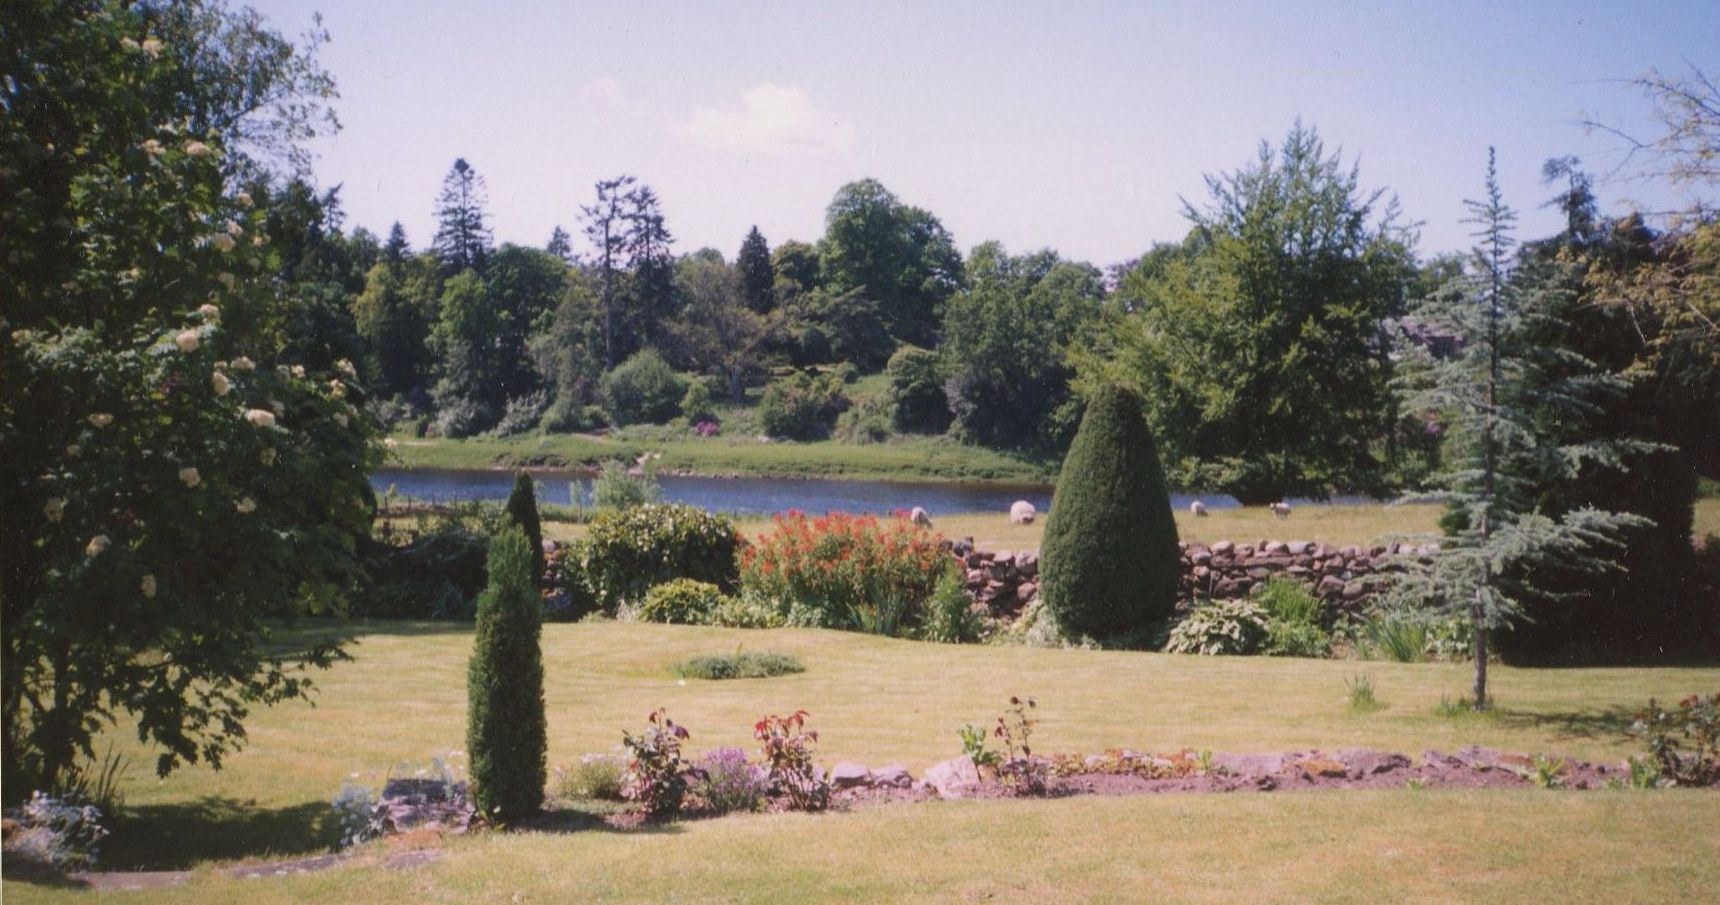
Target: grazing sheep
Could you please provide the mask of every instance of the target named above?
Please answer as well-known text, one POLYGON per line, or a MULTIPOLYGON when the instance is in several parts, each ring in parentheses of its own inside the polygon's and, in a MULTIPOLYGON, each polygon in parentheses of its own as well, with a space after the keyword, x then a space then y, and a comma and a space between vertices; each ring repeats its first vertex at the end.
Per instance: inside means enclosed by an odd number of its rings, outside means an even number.
POLYGON ((1012 504, 1010 511, 1010 520, 1012 524, 1028 525, 1033 523, 1037 514, 1036 509, 1030 502, 1019 500, 1012 504))
POLYGON ((914 507, 910 514, 910 521, 915 524, 930 527, 932 526, 932 520, 929 514, 924 508, 918 507, 914 507))
POLYGON ((1208 510, 1204 503, 1200 500, 1196 500, 1191 503, 1189 508, 1192 515, 1198 517, 1204 517, 1208 516, 1208 510))
POLYGON ((1292 510, 1290 505, 1285 501, 1281 501, 1270 504, 1269 509, 1280 519, 1288 518, 1292 510))

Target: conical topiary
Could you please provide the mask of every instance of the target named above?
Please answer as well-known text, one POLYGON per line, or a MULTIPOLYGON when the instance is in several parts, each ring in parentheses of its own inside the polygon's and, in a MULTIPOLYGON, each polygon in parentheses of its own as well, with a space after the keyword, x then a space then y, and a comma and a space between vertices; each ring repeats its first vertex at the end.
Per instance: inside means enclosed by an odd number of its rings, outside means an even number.
POLYGON ((541 523, 536 503, 534 483, 527 472, 521 471, 516 474, 516 481, 505 506, 510 521, 524 532, 532 549, 533 569, 533 586, 538 587, 542 583, 545 565, 543 552, 541 523))
POLYGON ((1178 536, 1156 447, 1142 415, 1139 396, 1125 389, 1106 385, 1088 400, 1087 410, 1063 464, 1043 540, 1041 596, 1064 632, 1104 639, 1138 631, 1173 615, 1180 577, 1178 536))
POLYGON ((547 741, 541 646, 541 600, 528 576, 532 561, 524 531, 508 525, 491 540, 488 561, 488 584, 478 601, 475 646, 468 673, 468 746, 474 802, 485 818, 503 823, 535 813, 541 806, 547 778, 547 741))

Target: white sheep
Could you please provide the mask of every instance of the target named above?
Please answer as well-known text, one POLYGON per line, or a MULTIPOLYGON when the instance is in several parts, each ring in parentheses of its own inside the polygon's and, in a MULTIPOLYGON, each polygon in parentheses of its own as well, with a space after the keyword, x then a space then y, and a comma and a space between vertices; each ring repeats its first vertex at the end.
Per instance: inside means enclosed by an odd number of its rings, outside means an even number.
POLYGON ((1269 509, 1280 519, 1284 519, 1290 516, 1292 509, 1288 502, 1282 500, 1269 505, 1269 509))
POLYGON ((1208 510, 1205 504, 1201 500, 1196 500, 1191 502, 1189 510, 1194 517, 1204 517, 1208 516, 1208 510))

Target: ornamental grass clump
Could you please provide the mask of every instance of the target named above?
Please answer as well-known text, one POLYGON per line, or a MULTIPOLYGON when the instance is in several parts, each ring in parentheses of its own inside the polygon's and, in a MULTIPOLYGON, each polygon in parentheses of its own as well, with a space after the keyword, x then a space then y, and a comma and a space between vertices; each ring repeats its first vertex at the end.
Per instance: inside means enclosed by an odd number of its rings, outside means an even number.
POLYGON ((1069 633, 1104 640, 1140 633, 1173 615, 1181 574, 1178 535, 1154 441, 1143 418, 1139 396, 1128 390, 1108 384, 1092 394, 1078 432, 1063 463, 1043 541, 1041 596, 1061 627, 1069 633))
POLYGON ((543 691, 543 669, 541 647, 541 600, 531 579, 532 558, 524 532, 509 526, 492 540, 488 561, 489 583, 478 603, 475 649, 469 666, 468 685, 469 702, 467 739, 475 804, 485 818, 504 823, 535 813, 541 806, 547 778, 547 733, 543 691))
POLYGON ((931 598, 949 562, 939 535, 904 518, 880 519, 839 513, 812 519, 794 510, 775 519, 776 531, 742 552, 740 572, 743 595, 770 602, 794 625, 863 630, 873 634, 896 635, 920 623, 925 602, 931 598))

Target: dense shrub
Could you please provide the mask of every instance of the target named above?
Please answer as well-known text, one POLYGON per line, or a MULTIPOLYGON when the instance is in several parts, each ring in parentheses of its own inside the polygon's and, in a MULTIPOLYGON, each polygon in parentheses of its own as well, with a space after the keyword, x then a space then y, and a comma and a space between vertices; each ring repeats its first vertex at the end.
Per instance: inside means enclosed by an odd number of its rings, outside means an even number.
POLYGON ((952 566, 946 568, 936 585, 926 608, 921 636, 923 640, 945 643, 965 643, 978 640, 979 620, 971 609, 973 601, 965 589, 964 577, 959 569, 952 566))
POLYGON ((545 565, 544 558, 542 529, 536 502, 535 487, 532 479, 528 473, 521 471, 516 473, 516 480, 505 507, 509 522, 524 531, 531 549, 533 564, 532 578, 535 587, 542 587, 545 565))
POLYGON ((1041 595, 1064 631, 1101 639, 1141 631, 1173 614, 1180 580, 1178 537, 1158 457, 1135 393, 1108 385, 1095 392, 1062 467, 1043 541, 1041 595))
POLYGON ((889 439, 892 421, 889 402, 881 397, 872 396, 862 398, 858 403, 838 417, 834 436, 845 442, 860 444, 884 442, 889 439))
POLYGON ((541 601, 531 578, 532 558, 524 532, 510 525, 492 540, 488 561, 489 582, 478 605, 476 637, 468 675, 468 721, 467 740, 475 805, 488 818, 505 823, 534 813, 540 808, 546 783, 547 733, 543 694, 543 668, 541 648, 541 601))
POLYGON ((681 415, 690 423, 696 423, 702 421, 713 421, 715 417, 712 394, 706 383, 701 380, 695 380, 690 382, 680 402, 681 415))
POLYGON ((545 587, 547 591, 544 614, 546 621, 561 622, 573 622, 588 614, 599 611, 601 607, 584 574, 584 545, 582 541, 558 549, 546 556, 545 587))
POLYGON ((1331 639, 1321 624, 1321 602, 1304 585, 1291 579, 1275 577, 1265 583, 1257 598, 1268 614, 1266 652, 1273 655, 1307 657, 1322 657, 1330 651, 1331 639))
POLYGON ((840 376, 829 374, 813 377, 802 372, 772 382, 767 388, 758 407, 758 415, 761 425, 769 436, 797 440, 816 440, 828 435, 838 415, 850 406, 840 376))
POLYGON ((736 554, 745 543, 730 520, 691 506, 672 504, 649 504, 618 511, 602 511, 592 522, 583 547, 583 572, 602 609, 612 613, 623 602, 640 602, 651 587, 680 577, 711 583, 726 593, 736 586, 736 554))
POLYGON ((730 654, 695 657, 677 664, 674 670, 678 677, 711 680, 766 678, 803 672, 805 667, 794 656, 769 652, 738 651, 730 654))
POLYGON ((1243 599, 1204 602, 1191 607, 1186 616, 1172 628, 1165 652, 1210 655, 1239 655, 1257 653, 1267 638, 1268 614, 1257 602, 1243 599))
POLYGON ((755 594, 744 594, 740 596, 725 596, 719 606, 708 617, 708 625, 732 628, 746 628, 750 629, 783 627, 787 623, 785 614, 777 610, 770 602, 762 600, 755 594))
POLYGON ((905 344, 891 356, 885 370, 890 382, 889 396, 894 405, 894 423, 899 430, 912 432, 940 433, 947 429, 953 417, 944 390, 944 378, 937 352, 905 344))
POLYGON ((586 754, 573 764, 557 767, 554 772, 554 791, 558 797, 575 800, 618 800, 622 798, 625 762, 617 756, 606 754, 586 754))
POLYGON ((496 436, 505 437, 524 433, 538 426, 549 404, 548 394, 540 390, 507 401, 500 419, 489 433, 496 436))
POLYGON ((422 515, 415 526, 402 532, 387 532, 364 557, 364 568, 369 580, 369 592, 355 596, 351 611, 357 616, 392 619, 472 619, 477 598, 484 588, 490 531, 495 528, 493 516, 472 506, 436 516, 422 515))
POLYGON ((637 611, 638 620, 649 622, 692 625, 706 624, 714 613, 722 606, 725 596, 714 584, 691 579, 679 578, 652 587, 646 593, 637 611))
POLYGON ((941 549, 941 538, 926 528, 899 517, 881 523, 875 517, 835 513, 813 520, 793 510, 775 518, 775 531, 741 553, 741 582, 744 593, 769 602, 793 624, 850 629, 893 635, 920 623, 923 607, 947 567, 948 557, 941 549))
POLYGON ((1643 740, 1654 763, 1658 764, 1665 780, 1675 785, 1700 786, 1720 783, 1720 691, 1709 696, 1692 695, 1682 700, 1672 709, 1661 708, 1653 698, 1633 723, 1632 733, 1643 740))
POLYGON ((602 377, 599 391, 610 418, 618 425, 641 423, 665 423, 676 415, 686 391, 685 383, 660 354, 651 348, 635 354, 602 377))

